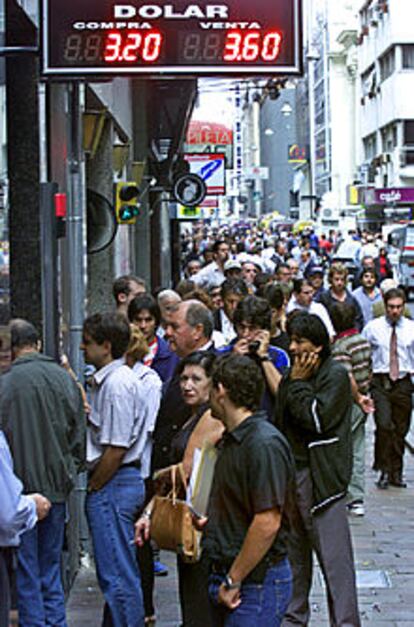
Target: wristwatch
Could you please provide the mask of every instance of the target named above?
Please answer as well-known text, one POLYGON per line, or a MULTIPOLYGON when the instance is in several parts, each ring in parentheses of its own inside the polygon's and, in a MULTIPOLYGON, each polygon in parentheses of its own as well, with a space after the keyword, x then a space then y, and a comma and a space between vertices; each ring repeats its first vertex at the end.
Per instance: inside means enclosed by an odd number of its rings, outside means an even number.
POLYGON ((260 363, 261 362, 264 362, 271 361, 269 355, 266 355, 259 358, 260 363))
POLYGON ((227 573, 224 579, 224 586, 226 590, 230 590, 239 589, 241 586, 241 582, 234 582, 230 575, 228 574, 227 573))

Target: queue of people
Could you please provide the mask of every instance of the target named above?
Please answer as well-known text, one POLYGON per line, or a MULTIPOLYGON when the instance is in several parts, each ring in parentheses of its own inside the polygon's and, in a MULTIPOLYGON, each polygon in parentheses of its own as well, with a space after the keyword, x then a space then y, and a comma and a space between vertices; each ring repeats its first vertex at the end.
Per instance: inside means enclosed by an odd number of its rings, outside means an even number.
POLYGON ((103 626, 128 627, 157 624, 153 593, 158 553, 150 534, 155 498, 173 465, 182 467, 185 486, 190 485, 196 453, 207 443, 218 450, 207 515, 193 514, 193 523, 201 535, 201 558, 191 564, 178 552, 177 563, 182 622, 185 627, 307 625, 311 614, 309 602, 314 552, 324 575, 331 624, 360 626, 349 516, 365 515, 365 423, 371 413, 376 426, 374 468, 379 472, 377 489, 406 488, 403 470, 404 441, 410 424, 414 366, 414 322, 410 319, 404 292, 393 284, 380 242, 362 233, 360 270, 353 290, 346 266, 334 257, 341 236, 335 233, 320 239, 314 234, 270 233, 247 227, 224 228, 216 232, 200 226, 183 236, 183 279, 178 286, 149 293, 146 282, 133 275, 120 276, 112 286, 116 309, 86 318, 81 348, 91 369, 85 397, 79 383, 65 369, 40 353, 37 332, 28 321, 12 322, 13 366, 1 381, 0 414, 1 479, 7 506, 0 514, 0 571, 1 627, 7 626, 10 552, 18 551, 17 594, 20 625, 67 625, 59 568, 64 536, 65 503, 80 471, 88 472, 86 508, 98 581, 105 600, 103 626))

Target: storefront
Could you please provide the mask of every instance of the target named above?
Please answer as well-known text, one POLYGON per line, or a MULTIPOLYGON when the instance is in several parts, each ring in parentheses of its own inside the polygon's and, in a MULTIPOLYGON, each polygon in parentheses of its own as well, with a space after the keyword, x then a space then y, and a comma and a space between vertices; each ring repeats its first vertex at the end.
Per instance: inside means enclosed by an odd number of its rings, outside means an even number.
POLYGON ((413 219, 414 201, 414 187, 394 187, 392 188, 373 188, 365 190, 364 195, 364 203, 365 207, 358 219, 359 225, 372 230, 379 230, 382 225, 398 222, 402 220, 406 221, 413 219))

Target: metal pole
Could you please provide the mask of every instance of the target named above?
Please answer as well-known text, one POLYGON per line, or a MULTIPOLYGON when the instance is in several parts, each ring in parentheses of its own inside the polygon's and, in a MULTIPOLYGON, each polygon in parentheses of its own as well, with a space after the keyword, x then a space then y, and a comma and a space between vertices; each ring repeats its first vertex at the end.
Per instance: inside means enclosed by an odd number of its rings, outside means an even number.
POLYGON ((47 126, 46 85, 41 83, 38 85, 39 127, 39 166, 40 188, 40 235, 42 262, 41 268, 42 284, 42 309, 43 331, 43 351, 48 355, 58 360, 59 356, 58 342, 59 330, 58 283, 58 262, 57 237, 54 207, 54 194, 58 191, 57 184, 48 182, 48 161, 47 126))
POLYGON ((315 92, 314 88, 315 80, 315 63, 319 56, 314 49, 313 36, 314 16, 312 0, 308 2, 307 47, 308 77, 308 95, 309 117, 309 199, 310 219, 314 219, 314 205, 316 194, 315 174, 316 154, 315 119, 315 92))
MULTIPOLYGON (((86 286, 86 240, 85 236, 86 228, 85 222, 86 208, 86 184, 84 157, 82 140, 83 124, 82 116, 84 111, 85 91, 84 85, 74 81, 67 85, 68 120, 68 197, 66 235, 67 241, 69 297, 69 343, 68 350, 70 364, 82 382, 83 378, 84 361, 80 348, 84 315, 86 286)), ((78 566, 78 555, 77 550, 80 546, 82 551, 87 551, 88 541, 88 529, 84 512, 84 496, 86 492, 86 474, 82 473, 78 478, 77 485, 70 505, 72 514, 73 528, 70 547, 71 552, 70 571, 71 577, 78 566)))
POLYGON ((83 360, 80 347, 84 314, 85 286, 85 256, 84 219, 86 202, 85 185, 85 175, 82 145, 82 115, 84 107, 84 86, 76 82, 71 82, 67 87, 68 105, 69 140, 68 149, 68 184, 69 198, 67 214, 67 233, 70 293, 69 294, 69 360, 74 371, 81 377, 83 368, 83 360))

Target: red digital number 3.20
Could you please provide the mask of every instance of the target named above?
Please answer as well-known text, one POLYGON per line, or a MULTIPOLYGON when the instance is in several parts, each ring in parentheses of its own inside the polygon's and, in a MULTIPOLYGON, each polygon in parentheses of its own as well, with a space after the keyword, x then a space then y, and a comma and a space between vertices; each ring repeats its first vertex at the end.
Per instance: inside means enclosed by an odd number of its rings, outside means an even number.
POLYGON ((147 62, 153 62, 159 59, 162 43, 162 35, 158 32, 153 32, 142 34, 138 32, 131 32, 123 36, 118 32, 113 32, 108 34, 105 44, 104 51, 104 60, 109 63, 118 62, 134 62, 140 59, 147 62))

